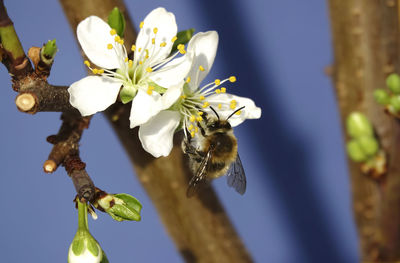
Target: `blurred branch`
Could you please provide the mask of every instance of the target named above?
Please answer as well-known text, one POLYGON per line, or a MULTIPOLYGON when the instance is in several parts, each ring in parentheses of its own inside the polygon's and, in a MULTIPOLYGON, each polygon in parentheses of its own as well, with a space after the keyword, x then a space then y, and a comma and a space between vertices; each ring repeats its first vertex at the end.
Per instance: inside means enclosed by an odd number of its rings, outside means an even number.
POLYGON ((358 229, 363 262, 396 262, 400 260, 400 136, 400 123, 384 113, 383 108, 374 101, 373 94, 374 89, 385 87, 385 79, 392 72, 399 72, 400 67, 399 14, 398 2, 394 0, 366 1, 362 0, 329 0, 329 4, 332 28, 334 53, 333 79, 336 89, 343 127, 347 117, 352 111, 360 111, 366 114, 373 125, 380 142, 381 146, 388 156, 388 172, 386 177, 375 180, 362 173, 359 166, 353 162, 349 161, 350 174, 352 185, 354 214, 358 229))
MULTIPOLYGON (((186 190, 191 174, 187 167, 187 163, 179 145, 180 138, 176 138, 175 145, 169 157, 155 159, 143 150, 137 135, 137 130, 130 130, 128 118, 130 110, 130 104, 124 105, 116 103, 107 110, 105 114, 124 146, 133 164, 139 179, 155 205, 162 220, 178 249, 187 262, 252 262, 251 258, 233 227, 212 188, 205 189, 196 197, 190 199, 186 198, 186 190)), ((71 26, 74 31, 79 22, 90 15, 96 15, 105 20, 112 9, 116 6, 125 14, 126 21, 125 42, 127 46, 131 45, 137 37, 131 20, 122 1, 114 0, 93 0, 89 1, 69 0, 60 0, 71 26)))

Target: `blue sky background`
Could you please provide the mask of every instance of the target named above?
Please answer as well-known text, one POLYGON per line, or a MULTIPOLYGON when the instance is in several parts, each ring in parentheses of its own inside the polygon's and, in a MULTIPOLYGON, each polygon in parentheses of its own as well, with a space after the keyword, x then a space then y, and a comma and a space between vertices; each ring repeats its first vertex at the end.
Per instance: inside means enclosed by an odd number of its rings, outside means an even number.
MULTIPOLYGON (((239 80, 228 91, 239 95, 251 97, 263 110, 262 119, 245 122, 234 131, 238 139, 240 155, 247 174, 248 186, 246 194, 242 197, 226 186, 226 179, 217 180, 213 183, 229 215, 256 262, 356 262, 358 258, 356 233, 351 211, 350 190, 337 107, 330 79, 324 75, 324 68, 333 62, 328 12, 325 1, 317 0, 298 1, 294 0, 203 1, 185 0, 163 1, 149 0, 145 1, 126 1, 131 16, 137 25, 153 7, 163 6, 175 14, 179 30, 193 27, 198 31, 217 30, 221 37, 215 64, 208 80, 236 75, 239 80)), ((0 196, 2 210, 0 218, 0 253, 3 262, 66 262, 68 248, 77 228, 77 217, 72 201, 76 191, 63 168, 50 176, 42 172, 42 165, 52 147, 45 140, 48 135, 57 133, 60 124, 59 113, 40 113, 33 116, 18 112, 14 103, 16 93, 11 89, 10 78, 5 68, 0 68, 0 123, 2 123, 0 140, 1 170, 0 196)), ((133 173, 131 165, 115 135, 104 118, 99 113, 93 119, 89 130, 85 131, 81 144, 81 154, 96 185, 111 192, 127 192, 137 197, 143 204, 142 221, 117 223, 101 213, 97 221, 89 220, 91 232, 101 244, 111 262, 182 262, 160 221, 154 208, 133 173)), ((56 38, 59 49, 49 82, 58 85, 68 85, 85 76, 85 71, 74 36, 57 0, 18 1, 4 0, 26 52, 32 45, 39 46, 49 39, 56 38)))

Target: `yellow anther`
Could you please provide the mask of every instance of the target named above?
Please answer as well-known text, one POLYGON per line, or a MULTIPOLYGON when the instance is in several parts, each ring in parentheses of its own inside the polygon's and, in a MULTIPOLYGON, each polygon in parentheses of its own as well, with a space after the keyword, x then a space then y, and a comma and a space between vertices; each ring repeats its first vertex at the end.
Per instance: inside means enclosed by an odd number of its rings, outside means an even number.
POLYGON ((148 85, 147 94, 152 95, 154 88, 153 86, 149 86, 148 85))
POLYGON ((152 72, 153 71, 151 67, 147 67, 146 70, 148 72, 152 72))
POLYGON ((128 57, 127 57, 123 60, 126 62, 128 62, 128 57))
POLYGON ((135 51, 136 50, 136 46, 134 45, 131 46, 131 51, 135 51))
POLYGON ((193 124, 190 124, 188 128, 189 132, 190 131, 194 128, 193 124))
POLYGON ((155 42, 155 38, 152 38, 152 43, 154 46, 155 42))
POLYGON ((241 110, 238 111, 234 114, 239 115, 241 114, 241 110))
POLYGON ((222 87, 221 90, 222 93, 226 93, 226 88, 224 87, 222 87))
POLYGON ((229 76, 229 81, 231 82, 235 82, 236 81, 236 77, 235 76, 231 76, 230 78, 229 76))
POLYGON ((231 100, 230 104, 231 103, 232 104, 236 104, 238 102, 235 100, 231 100))
POLYGON ((184 54, 186 54, 186 50, 182 49, 181 50, 180 48, 179 53, 184 54))
POLYGON ((114 39, 115 41, 116 42, 120 42, 121 40, 121 39, 117 34, 117 37, 116 35, 114 39))
POLYGON ((210 105, 209 102, 205 101, 207 102, 203 102, 205 103, 201 106, 204 108, 208 107, 210 105))
POLYGON ((124 45, 124 40, 122 38, 118 43, 122 45, 124 45))
POLYGON ((181 95, 180 98, 182 99, 184 99, 188 96, 184 95, 181 95))
POLYGON ((222 104, 218 104, 217 108, 218 106, 218 109, 220 109, 222 108, 222 104))
POLYGON ((200 96, 200 100, 204 100, 206 98, 204 96, 200 96))
POLYGON ((138 48, 140 49, 137 51, 141 52, 142 48, 138 48))
POLYGON ((155 34, 157 34, 158 30, 158 28, 157 27, 153 28, 154 35, 155 34))
POLYGON ((204 71, 205 70, 203 66, 200 65, 199 68, 200 71, 204 71))
POLYGON ((193 130, 190 134, 193 139, 195 136, 195 132, 193 130))
POLYGON ((113 47, 113 45, 112 44, 108 44, 107 47, 108 49, 112 49, 113 47))
POLYGON ((177 40, 177 36, 174 36, 171 40, 171 42, 175 42, 177 40))
POLYGON ((178 44, 180 45, 177 45, 177 49, 180 50, 185 48, 186 47, 182 44, 178 44))
POLYGON ((103 74, 104 73, 104 69, 99 69, 98 72, 98 74, 103 74))
POLYGON ((149 51, 148 49, 145 49, 146 56, 148 59, 149 51))
POLYGON ((215 93, 220 94, 221 92, 221 90, 220 89, 216 89, 215 92, 215 93))
POLYGON ((139 64, 142 65, 143 63, 143 61, 139 61, 139 64))
POLYGON ((199 116, 195 119, 199 122, 200 122, 204 119, 200 116, 199 116))
POLYGON ((84 63, 87 67, 90 67, 90 62, 87 60, 85 60, 84 63))
POLYGON ((166 42, 162 42, 161 44, 160 42, 160 47, 165 47, 167 43, 166 42))
POLYGON ((198 128, 196 125, 194 132, 197 133, 199 129, 198 128))
POLYGON ((235 109, 236 108, 236 104, 230 104, 230 107, 231 109, 235 109))
POLYGON ((92 73, 97 74, 98 73, 98 69, 94 68, 93 70, 92 68, 92 73))
POLYGON ((191 115, 190 120, 189 118, 190 122, 194 122, 196 119, 197 118, 193 115, 191 115))
POLYGON ((204 112, 200 111, 197 113, 199 116, 202 116, 204 112))
POLYGON ((133 61, 131 60, 128 61, 128 66, 131 67, 133 66, 133 61))
POLYGON ((143 20, 142 23, 141 21, 139 27, 142 28, 143 28, 144 24, 143 20))
POLYGON ((192 78, 188 77, 187 76, 186 83, 190 83, 191 79, 192 78))
POLYGON ((110 33, 112 36, 118 33, 116 31, 115 29, 111 29, 110 32, 110 33))
POLYGON ((216 86, 220 85, 221 82, 220 79, 217 79, 214 81, 215 85, 218 85, 216 86))

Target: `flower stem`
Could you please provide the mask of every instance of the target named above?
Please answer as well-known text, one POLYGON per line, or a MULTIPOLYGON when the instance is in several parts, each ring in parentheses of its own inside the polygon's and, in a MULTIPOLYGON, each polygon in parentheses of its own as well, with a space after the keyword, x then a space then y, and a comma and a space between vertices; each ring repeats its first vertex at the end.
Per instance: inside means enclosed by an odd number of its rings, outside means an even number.
POLYGON ((77 202, 78 206, 78 230, 89 230, 88 228, 87 211, 87 202, 83 203, 78 200, 77 202))

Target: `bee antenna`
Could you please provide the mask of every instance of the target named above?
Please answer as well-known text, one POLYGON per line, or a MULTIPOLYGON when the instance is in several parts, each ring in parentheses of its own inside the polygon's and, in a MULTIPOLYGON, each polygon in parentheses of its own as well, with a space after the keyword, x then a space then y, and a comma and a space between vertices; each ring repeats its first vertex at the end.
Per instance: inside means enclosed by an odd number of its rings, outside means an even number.
POLYGON ((226 120, 228 120, 230 118, 236 113, 246 107, 244 106, 243 106, 239 108, 233 112, 228 116, 226 120))
POLYGON ((219 120, 220 119, 218 114, 212 106, 210 106, 211 110, 214 112, 218 119, 219 120))

